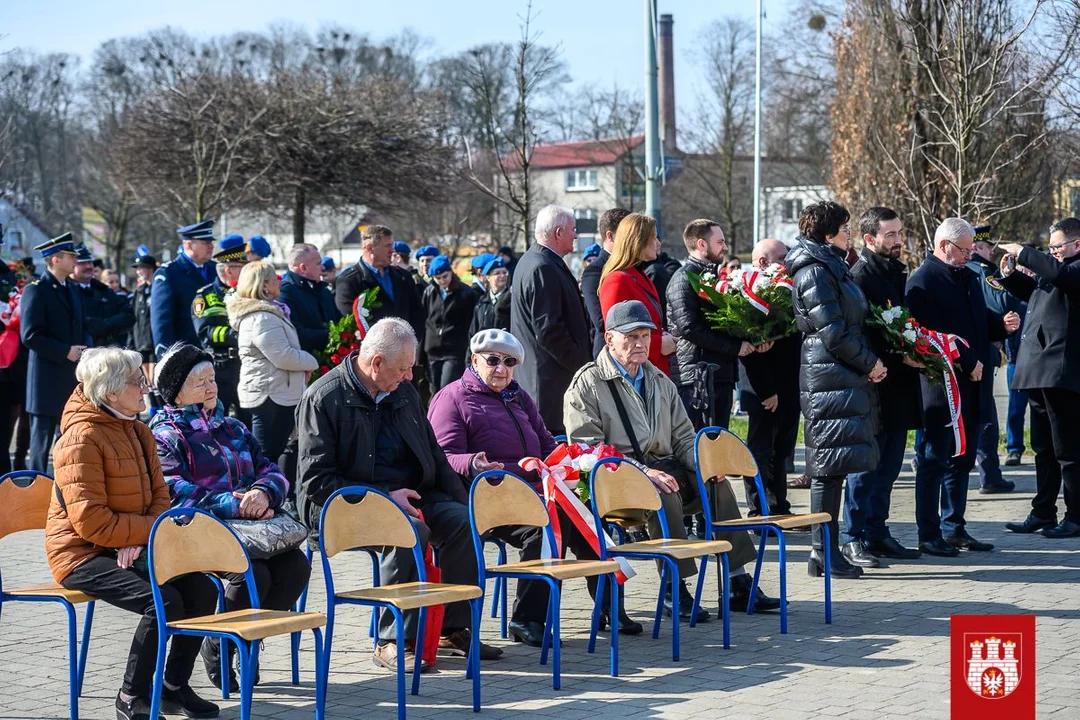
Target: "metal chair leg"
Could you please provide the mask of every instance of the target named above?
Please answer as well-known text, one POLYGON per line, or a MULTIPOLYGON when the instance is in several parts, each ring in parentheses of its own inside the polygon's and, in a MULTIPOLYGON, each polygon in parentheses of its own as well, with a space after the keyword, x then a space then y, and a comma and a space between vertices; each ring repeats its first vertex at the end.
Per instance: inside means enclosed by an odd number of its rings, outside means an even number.
MULTIPOLYGON (((552 631, 553 679, 553 689, 557 690, 561 688, 561 629, 560 624, 561 586, 557 591, 552 593, 551 598, 552 631)), ((617 635, 617 626, 612 627, 612 635, 617 635)))
POLYGON ((725 650, 730 648, 730 583, 729 560, 727 553, 720 554, 721 562, 721 611, 723 622, 723 641, 725 650))
POLYGON ((666 563, 662 563, 662 568, 657 601, 656 610, 654 617, 652 636, 653 640, 658 638, 664 609, 663 604, 665 594, 665 590, 668 584, 668 567, 666 563))
POLYGON ((825 603, 825 620, 826 624, 831 624, 832 620, 831 593, 831 546, 830 529, 828 523, 823 523, 824 557, 824 581, 825 603))
POLYGON ((66 611, 68 620, 68 644, 69 666, 69 699, 70 713, 72 720, 77 720, 78 715, 79 682, 78 673, 79 659, 78 655, 76 617, 74 606, 65 599, 62 603, 66 611))
POLYGON ((668 558, 664 558, 665 565, 669 566, 670 585, 672 598, 672 633, 673 661, 678 661, 680 652, 680 627, 681 623, 680 602, 680 595, 681 585, 679 573, 677 565, 674 560, 668 558))
POLYGON ((771 529, 767 527, 761 528, 761 536, 758 553, 755 565, 755 569, 750 590, 746 613, 748 615, 752 615, 756 604, 756 599, 760 576, 764 557, 767 546, 767 540, 771 529))
POLYGON ((91 631, 95 607, 95 601, 89 601, 87 605, 84 618, 84 622, 81 646, 79 653, 78 680, 77 694, 81 696, 84 681, 86 662, 91 634, 91 631))
MULTIPOLYGON (((602 605, 603 595, 606 588, 607 575, 600 575, 597 579, 596 596, 594 599, 594 606, 591 620, 590 631, 590 639, 587 648, 587 653, 592 654, 595 650, 595 645, 599 627, 599 621, 602 610, 602 605)), ((613 628, 614 633, 617 628, 613 628)))
POLYGON ((779 577, 780 595, 781 634, 786 634, 788 625, 787 620, 786 580, 786 541, 784 533, 781 531, 776 532, 778 543, 779 577))
POLYGON ((397 651, 397 665, 396 672, 397 678, 398 716, 399 720, 406 720, 406 697, 405 666, 404 658, 405 654, 404 624, 401 612, 395 607, 389 605, 388 609, 393 612, 395 619, 395 628, 397 651))
MULTIPOLYGON (((240 697, 239 704, 240 720, 250 720, 251 705, 250 700, 253 693, 253 667, 250 663, 253 654, 248 643, 236 638, 236 643, 239 661, 239 675, 240 697)), ((224 639, 220 646, 225 647, 224 639)), ((155 717, 152 712, 150 717, 155 717)))
POLYGON ((481 706, 480 664, 479 635, 483 607, 481 598, 474 600, 470 603, 472 620, 470 653, 467 662, 471 667, 471 678, 473 686, 473 711, 479 713, 481 706))
MULTIPOLYGON (((611 673, 612 677, 618 677, 618 657, 619 635, 617 625, 613 625, 611 629, 611 647, 610 651, 611 669, 611 673)), ((616 574, 611 574, 610 580, 611 586, 610 590, 611 594, 611 607, 617 609, 612 611, 617 613, 618 593, 618 583, 616 574)))
POLYGON ((322 633, 319 628, 312 628, 314 639, 315 651, 316 699, 315 716, 316 720, 324 720, 327 688, 327 677, 321 662, 323 643, 322 633))
MULTIPOLYGON (((550 590, 549 595, 549 600, 543 632, 541 651, 540 664, 544 665, 547 664, 548 653, 551 645, 552 611, 552 607, 553 603, 552 599, 558 591, 558 587, 553 583, 549 583, 550 590)), ((547 577, 543 579, 547 582, 547 577)))
POLYGON ((161 632, 159 627, 157 653, 155 667, 155 671, 151 694, 151 705, 149 715, 152 718, 158 718, 160 714, 161 698, 165 665, 166 651, 166 645, 169 635, 167 632, 161 632))
POLYGON ((427 608, 420 608, 414 650, 414 666, 412 675, 411 694, 418 695, 422 665, 422 656, 424 649, 425 626, 427 619, 427 608))
POLYGON ((691 627, 696 627, 697 620, 700 608, 700 601, 703 590, 706 571, 708 564, 708 555, 701 557, 699 565, 699 571, 689 625, 691 627))

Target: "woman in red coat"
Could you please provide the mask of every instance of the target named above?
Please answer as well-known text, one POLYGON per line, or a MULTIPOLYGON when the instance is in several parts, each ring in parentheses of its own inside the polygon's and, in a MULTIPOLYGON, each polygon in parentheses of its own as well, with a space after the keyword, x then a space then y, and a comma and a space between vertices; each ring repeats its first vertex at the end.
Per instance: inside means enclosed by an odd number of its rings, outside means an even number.
POLYGON ((645 304, 657 329, 652 332, 648 361, 670 376, 669 356, 676 351, 676 339, 664 330, 664 321, 660 296, 653 282, 643 271, 644 264, 656 259, 660 249, 655 220, 645 214, 631 213, 619 223, 611 256, 605 264, 601 279, 599 294, 602 312, 605 317, 612 306, 622 301, 638 300, 645 304))

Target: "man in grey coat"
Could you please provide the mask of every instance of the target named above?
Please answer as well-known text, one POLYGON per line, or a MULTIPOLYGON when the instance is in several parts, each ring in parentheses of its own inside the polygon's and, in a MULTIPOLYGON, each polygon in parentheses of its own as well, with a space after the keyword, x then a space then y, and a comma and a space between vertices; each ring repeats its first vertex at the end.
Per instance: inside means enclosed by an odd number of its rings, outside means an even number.
POLYGON ((525 358, 515 375, 521 387, 536 400, 539 412, 548 430, 554 435, 564 434, 563 396, 577 370, 592 359, 586 315, 576 279, 562 259, 574 249, 576 234, 575 221, 571 210, 555 205, 547 205, 538 212, 535 227, 535 243, 518 261, 514 282, 515 286, 511 312, 511 332, 525 347, 525 358))

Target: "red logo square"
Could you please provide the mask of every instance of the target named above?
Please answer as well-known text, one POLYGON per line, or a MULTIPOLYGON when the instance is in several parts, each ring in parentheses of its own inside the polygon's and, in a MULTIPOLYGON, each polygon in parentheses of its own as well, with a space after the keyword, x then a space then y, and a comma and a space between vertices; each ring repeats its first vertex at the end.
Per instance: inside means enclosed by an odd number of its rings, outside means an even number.
POLYGON ((1036 640, 1035 615, 953 615, 950 619, 951 649, 951 717, 957 720, 978 717, 982 720, 1035 720, 1035 652, 1036 640))

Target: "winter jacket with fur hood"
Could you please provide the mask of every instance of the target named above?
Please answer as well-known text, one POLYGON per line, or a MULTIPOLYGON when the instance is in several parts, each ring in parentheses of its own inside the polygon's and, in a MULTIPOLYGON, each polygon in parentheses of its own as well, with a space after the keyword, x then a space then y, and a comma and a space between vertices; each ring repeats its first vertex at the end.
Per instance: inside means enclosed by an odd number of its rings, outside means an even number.
POLYGON ((241 408, 256 408, 268 399, 278 405, 292 407, 298 404, 305 388, 305 373, 317 369, 319 363, 314 356, 301 349, 296 329, 286 315, 282 305, 268 301, 234 296, 228 303, 229 323, 238 332, 238 350, 241 361, 241 368, 238 394, 241 408))

